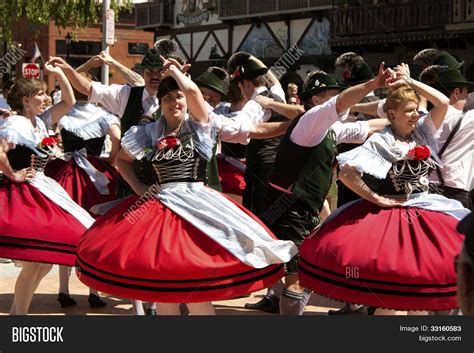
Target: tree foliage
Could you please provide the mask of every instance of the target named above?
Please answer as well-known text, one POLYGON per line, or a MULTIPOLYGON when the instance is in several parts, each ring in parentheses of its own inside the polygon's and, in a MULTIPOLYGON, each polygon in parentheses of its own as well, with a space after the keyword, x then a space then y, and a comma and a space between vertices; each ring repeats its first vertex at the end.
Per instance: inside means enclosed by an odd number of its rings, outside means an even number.
MULTIPOLYGON (((76 29, 83 28, 94 24, 100 21, 101 8, 102 6, 101 1, 95 0, 0 0, 1 5, 0 9, 1 33, 4 41, 11 42, 12 38, 12 23, 20 19, 25 18, 28 23, 38 25, 46 25, 51 19, 55 19, 55 24, 59 27, 71 26, 76 29)), ((111 8, 117 11, 121 8, 131 9, 131 0, 111 0, 111 8)))

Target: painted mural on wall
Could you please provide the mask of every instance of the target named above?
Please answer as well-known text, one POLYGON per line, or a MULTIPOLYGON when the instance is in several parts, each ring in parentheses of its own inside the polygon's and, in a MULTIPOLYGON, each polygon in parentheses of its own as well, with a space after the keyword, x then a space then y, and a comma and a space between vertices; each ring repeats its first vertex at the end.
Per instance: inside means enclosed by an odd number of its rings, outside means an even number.
POLYGON ((252 31, 242 45, 239 51, 244 51, 250 53, 255 56, 260 58, 267 57, 280 57, 284 52, 283 48, 279 45, 277 43, 268 30, 267 26, 261 25, 260 28, 254 27, 252 31))
POLYGON ((328 41, 330 32, 330 24, 327 18, 323 18, 321 22, 316 20, 311 26, 304 38, 299 45, 299 47, 306 52, 306 55, 317 55, 332 54, 328 41))
POLYGON ((180 0, 178 6, 178 10, 176 18, 176 25, 193 26, 200 25, 210 21, 212 15, 217 14, 217 0, 180 0))

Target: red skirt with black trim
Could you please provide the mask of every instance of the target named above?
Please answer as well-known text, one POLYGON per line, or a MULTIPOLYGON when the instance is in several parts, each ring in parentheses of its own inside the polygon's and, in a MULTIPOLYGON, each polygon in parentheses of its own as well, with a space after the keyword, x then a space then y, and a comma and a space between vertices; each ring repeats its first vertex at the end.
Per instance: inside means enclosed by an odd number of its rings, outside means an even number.
MULTIPOLYGON (((272 265, 259 269, 251 267, 243 263, 228 251, 190 223, 169 209, 156 199, 145 200, 132 196, 97 220, 85 234, 78 245, 78 258, 77 262, 80 280, 89 287, 121 297, 160 302, 180 303, 201 302, 226 299, 254 292, 270 286, 279 280, 283 274, 283 264, 272 265)), ((236 205, 263 226, 259 220, 237 203, 236 205)))
POLYGON ((299 277, 302 285, 324 296, 347 302, 398 310, 444 310, 458 307, 456 296, 456 275, 453 263, 455 257, 461 250, 463 236, 456 231, 457 219, 450 215, 444 213, 417 208, 397 207, 383 209, 365 200, 361 200, 326 222, 308 238, 304 242, 300 250, 299 277))
POLYGON ((33 186, 27 183, 15 183, 4 177, 0 182, 0 258, 73 266, 76 260, 76 246, 86 229, 79 221, 45 196, 33 186))
POLYGON ((66 162, 60 158, 49 161, 45 169, 45 174, 58 182, 66 191, 73 200, 83 208, 94 216, 89 210, 95 205, 112 201, 116 199, 117 182, 119 175, 115 168, 103 161, 99 157, 93 156, 88 156, 87 159, 98 171, 104 173, 109 181, 108 187, 109 195, 101 195, 91 180, 89 175, 72 159, 66 162))
POLYGON ((217 158, 218 169, 219 177, 223 193, 233 194, 243 196, 243 194, 245 187, 244 173, 232 164, 228 163, 225 159, 221 158, 217 158))

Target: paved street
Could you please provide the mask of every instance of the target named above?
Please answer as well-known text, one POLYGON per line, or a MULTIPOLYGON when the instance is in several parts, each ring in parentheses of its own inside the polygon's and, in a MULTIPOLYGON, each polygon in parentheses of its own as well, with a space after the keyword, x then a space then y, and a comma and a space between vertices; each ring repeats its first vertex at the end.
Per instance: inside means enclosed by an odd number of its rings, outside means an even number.
MULTIPOLYGON (((95 309, 90 308, 87 301, 88 295, 88 289, 74 276, 71 277, 70 284, 70 291, 71 295, 78 303, 78 305, 62 309, 57 301, 58 279, 58 266, 54 266, 52 270, 41 283, 39 288, 33 299, 30 309, 30 314, 37 315, 132 315, 132 307, 129 300, 103 294, 104 299, 107 303, 107 307, 103 308, 95 309)), ((8 315, 9 310, 13 299, 13 294, 16 277, 21 269, 12 263, 6 264, 0 264, 0 315, 8 315)), ((243 307, 246 302, 256 302, 265 294, 265 290, 259 292, 253 293, 251 297, 222 301, 214 302, 216 309, 218 315, 276 315, 274 314, 269 314, 258 311, 246 310, 243 307)), ((327 309, 342 307, 341 303, 314 295, 306 309, 305 315, 326 315, 327 309)))

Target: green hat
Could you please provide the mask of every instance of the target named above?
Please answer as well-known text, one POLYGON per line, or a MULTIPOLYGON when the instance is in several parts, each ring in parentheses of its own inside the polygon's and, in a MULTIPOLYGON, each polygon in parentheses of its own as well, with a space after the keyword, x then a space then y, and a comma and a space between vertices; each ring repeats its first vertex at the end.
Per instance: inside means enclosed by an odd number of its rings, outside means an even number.
POLYGON ((461 73, 456 69, 450 68, 452 69, 447 69, 443 71, 439 72, 433 85, 436 89, 443 91, 447 89, 460 88, 466 87, 470 93, 471 92, 474 91, 474 83, 467 81, 461 73))
POLYGON ((226 94, 227 92, 228 84, 226 81, 222 80, 215 74, 211 72, 205 72, 193 81, 200 87, 205 87, 215 91, 220 94, 223 99, 227 100, 226 94))
POLYGON ((336 89, 343 91, 346 87, 340 85, 329 75, 325 73, 321 72, 317 72, 310 76, 304 86, 301 94, 300 95, 301 100, 305 101, 314 95, 327 90, 336 89))
POLYGON ((434 60, 433 65, 437 65, 446 66, 450 69, 458 69, 462 66, 464 62, 458 62, 452 55, 445 51, 441 51, 436 59, 434 60))
POLYGON ((152 49, 148 49, 143 58, 141 64, 137 64, 136 67, 140 69, 159 69, 163 68, 163 63, 160 57, 160 53, 154 48, 150 48, 152 49))
POLYGON ((374 74, 368 65, 363 61, 361 64, 353 66, 352 70, 347 70, 343 72, 343 79, 342 84, 346 86, 351 86, 366 82, 374 78, 374 74))
POLYGON ((231 76, 231 82, 237 82, 241 80, 248 79, 253 79, 259 76, 266 74, 268 71, 268 69, 263 63, 256 61, 250 57, 241 65, 239 65, 231 76))

